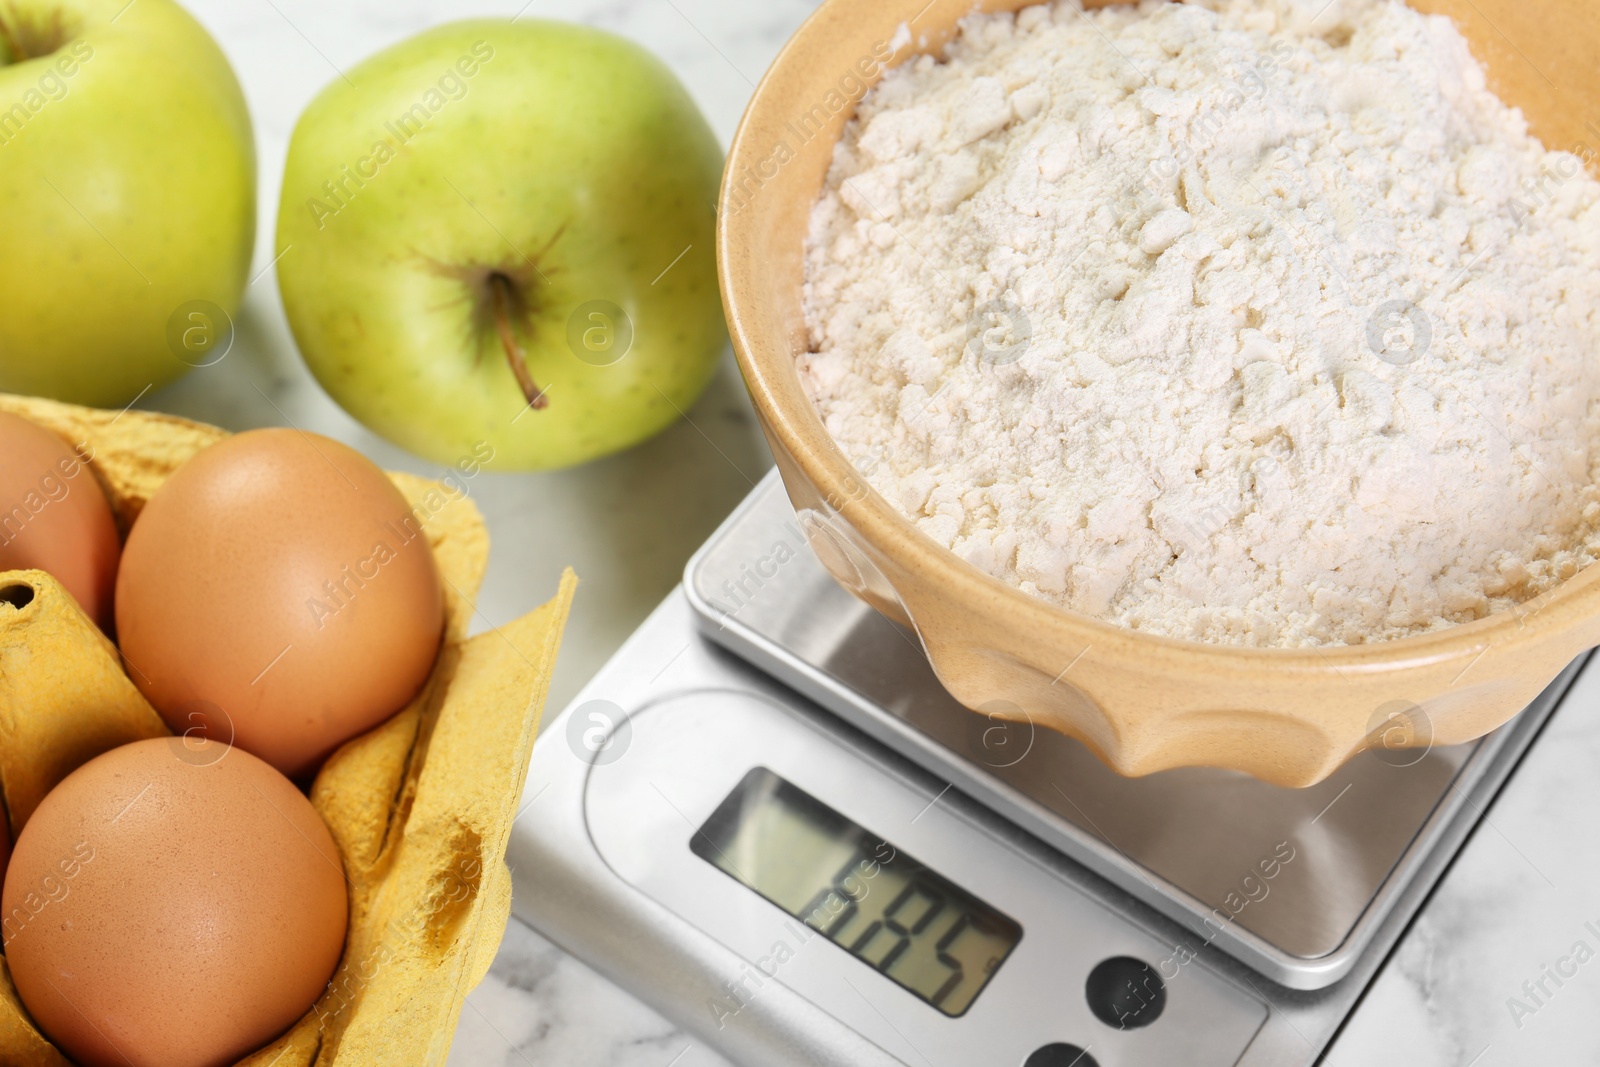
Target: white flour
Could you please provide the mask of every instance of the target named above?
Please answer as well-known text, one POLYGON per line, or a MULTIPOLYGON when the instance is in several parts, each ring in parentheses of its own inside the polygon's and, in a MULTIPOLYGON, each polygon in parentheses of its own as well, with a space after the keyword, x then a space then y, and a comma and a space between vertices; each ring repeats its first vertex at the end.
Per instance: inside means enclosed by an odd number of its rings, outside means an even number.
POLYGON ((1214 0, 1083 13, 1065 2, 970 19, 943 63, 924 58, 893 72, 867 98, 839 146, 807 240, 805 304, 813 350, 800 372, 830 432, 876 487, 933 538, 983 570, 1051 602, 1142 630, 1206 641, 1271 646, 1364 642, 1431 630, 1515 606, 1600 556, 1600 188, 1573 154, 1544 152, 1516 113, 1492 95, 1454 25, 1385 0, 1214 0))

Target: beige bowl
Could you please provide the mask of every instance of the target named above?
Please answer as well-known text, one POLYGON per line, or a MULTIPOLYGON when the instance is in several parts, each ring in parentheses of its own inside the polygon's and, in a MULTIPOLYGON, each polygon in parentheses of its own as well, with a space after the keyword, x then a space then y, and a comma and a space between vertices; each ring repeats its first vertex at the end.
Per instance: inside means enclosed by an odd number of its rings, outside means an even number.
MULTIPOLYGON (((973 568, 924 535, 867 484, 829 437, 799 381, 795 357, 808 347, 801 306, 802 248, 807 222, 840 131, 882 67, 943 46, 974 0, 828 0, 798 31, 761 82, 735 138, 725 174, 719 223, 721 281, 735 350, 788 492, 825 566, 851 591, 916 631, 940 680, 962 704, 1004 717, 1022 717, 1080 739, 1123 774, 1140 775, 1178 766, 1233 767, 1279 785, 1311 786, 1365 747, 1469 742, 1511 719, 1575 656, 1600 642, 1600 568, 1592 568, 1518 609, 1435 633, 1363 646, 1280 651, 1213 646, 1138 633, 1041 602, 973 568), (913 41, 896 52, 889 47, 903 22, 913 41)), ((1600 145, 1600 125, 1587 130, 1584 115, 1600 116, 1600 22, 1571 0, 1417 0, 1416 7, 1456 16, 1506 100, 1523 107, 1546 144, 1566 148, 1600 145)), ((1029 0, 978 0, 983 11, 1015 10, 1029 0)))

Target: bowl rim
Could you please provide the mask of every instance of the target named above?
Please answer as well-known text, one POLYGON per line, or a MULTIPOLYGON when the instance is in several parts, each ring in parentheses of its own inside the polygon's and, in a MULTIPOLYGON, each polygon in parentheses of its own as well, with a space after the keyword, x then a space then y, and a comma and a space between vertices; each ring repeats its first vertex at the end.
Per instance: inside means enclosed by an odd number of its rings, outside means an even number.
MULTIPOLYGON (((1265 647, 1207 642, 1147 632, 1055 605, 982 571, 921 531, 869 483, 834 441, 802 388, 800 410, 785 402, 778 382, 788 373, 799 384, 794 352, 768 353, 754 335, 731 265, 754 261, 749 213, 727 210, 739 176, 763 160, 756 134, 767 127, 768 115, 795 99, 788 86, 796 77, 797 57, 824 45, 831 23, 849 9, 874 10, 882 0, 824 0, 783 46, 756 86, 731 142, 719 192, 716 241, 719 282, 734 351, 753 402, 768 431, 825 497, 840 501, 838 512, 876 549, 910 569, 939 574, 956 602, 997 601, 1024 626, 1096 648, 1165 659, 1207 672, 1250 673, 1266 667, 1275 673, 1325 676, 1330 669, 1359 668, 1362 674, 1403 670, 1472 655, 1475 663, 1491 646, 1502 653, 1571 628, 1600 613, 1600 563, 1582 569, 1533 598, 1474 620, 1371 643, 1265 647)), ((870 91, 885 71, 927 52, 938 53, 925 32, 918 42, 897 40, 894 54, 867 83, 870 91)), ((971 0, 968 14, 1019 9, 1049 0, 971 0)), ((853 121, 860 100, 850 100, 842 113, 845 122, 853 121)))

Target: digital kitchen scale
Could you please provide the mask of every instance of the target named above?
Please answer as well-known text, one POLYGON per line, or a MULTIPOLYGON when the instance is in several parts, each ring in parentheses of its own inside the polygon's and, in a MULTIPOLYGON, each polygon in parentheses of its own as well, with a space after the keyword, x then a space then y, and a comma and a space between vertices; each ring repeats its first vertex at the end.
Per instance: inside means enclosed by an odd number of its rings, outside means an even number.
POLYGON ((1074 740, 962 709, 938 684, 914 637, 838 587, 807 549, 805 533, 775 474, 769 475, 688 564, 683 582, 548 728, 534 748, 524 805, 509 846, 515 914, 735 1062, 750 1067, 1124 1067, 1312 1064, 1321 1056, 1421 904, 1583 664, 1575 663, 1513 723, 1471 746, 1366 752, 1313 789, 1281 789, 1234 772, 1190 768, 1122 779, 1074 740))

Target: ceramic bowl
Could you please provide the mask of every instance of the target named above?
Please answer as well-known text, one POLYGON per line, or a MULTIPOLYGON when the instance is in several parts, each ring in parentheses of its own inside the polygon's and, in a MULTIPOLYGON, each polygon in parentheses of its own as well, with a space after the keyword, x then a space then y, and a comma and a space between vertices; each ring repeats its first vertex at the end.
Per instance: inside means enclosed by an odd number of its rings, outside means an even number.
MULTIPOLYGON (((1286 650, 1210 645, 1144 634, 1052 606, 982 573, 924 535, 867 484, 831 439, 801 385, 795 357, 808 349, 801 302, 802 240, 836 142, 861 97, 886 67, 943 47, 967 13, 1027 7, 1018 0, 827 0, 789 42, 757 89, 732 145, 722 192, 718 233, 721 282, 735 350, 787 490, 819 557, 842 585, 915 632, 940 680, 963 705, 1000 718, 1028 720, 1079 739, 1122 774, 1139 775, 1182 766, 1233 768, 1280 785, 1310 786, 1366 747, 1462 743, 1484 735, 1513 717, 1574 657, 1600 642, 1600 567, 1591 568, 1516 610, 1424 635, 1362 645, 1286 650)), ((1504 98, 1524 108, 1537 134, 1554 147, 1600 146, 1600 126, 1586 130, 1583 115, 1600 115, 1600 81, 1592 61, 1600 31, 1569 0, 1417 0, 1417 6, 1456 16, 1504 98)))

